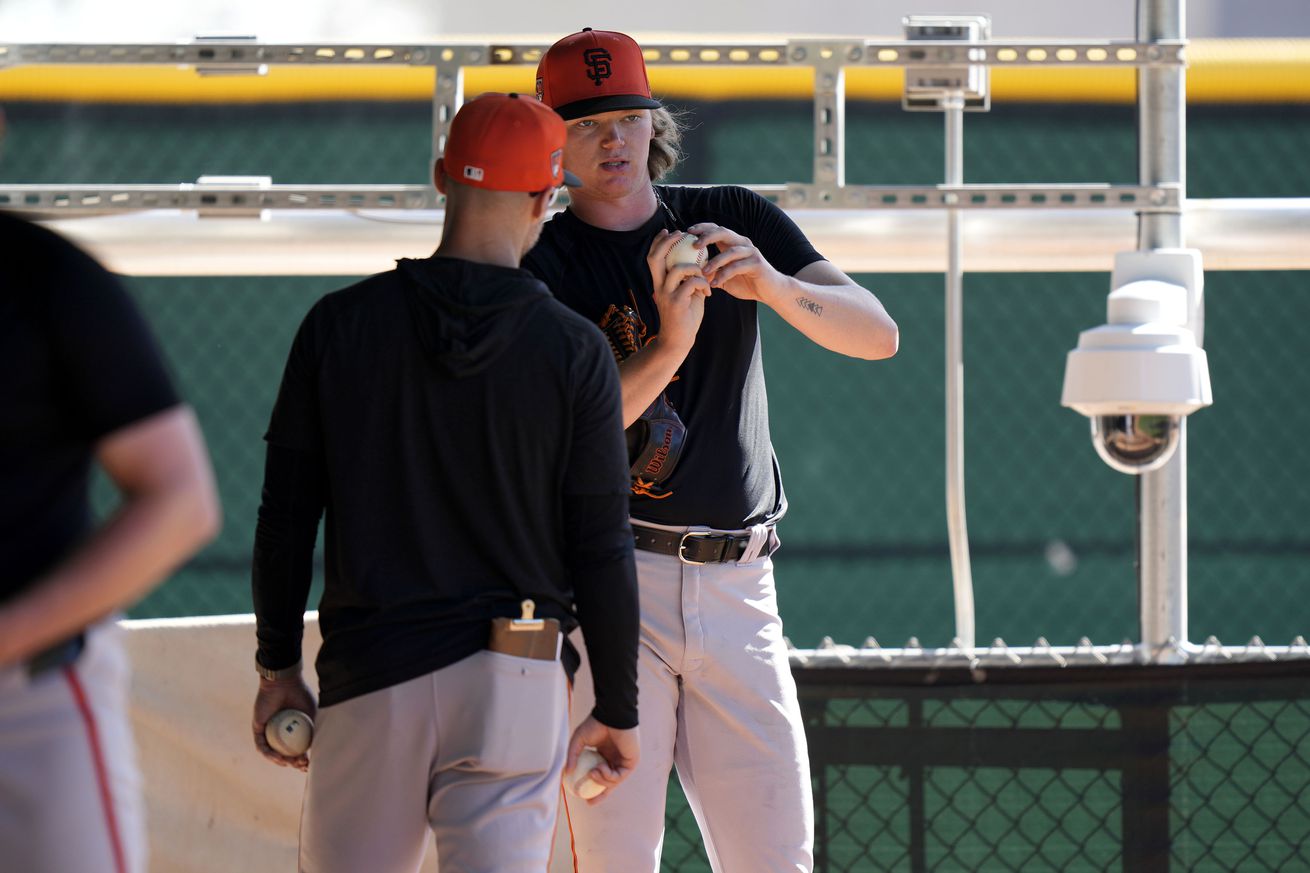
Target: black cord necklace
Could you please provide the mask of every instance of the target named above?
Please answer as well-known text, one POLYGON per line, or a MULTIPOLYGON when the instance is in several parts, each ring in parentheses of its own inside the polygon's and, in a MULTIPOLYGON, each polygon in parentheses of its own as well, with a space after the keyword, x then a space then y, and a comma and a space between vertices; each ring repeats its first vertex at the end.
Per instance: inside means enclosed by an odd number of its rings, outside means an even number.
POLYGON ((677 216, 660 195, 657 188, 652 185, 652 190, 659 206, 663 211, 665 215, 672 224, 672 227, 665 229, 672 230, 681 230, 681 223, 677 216))

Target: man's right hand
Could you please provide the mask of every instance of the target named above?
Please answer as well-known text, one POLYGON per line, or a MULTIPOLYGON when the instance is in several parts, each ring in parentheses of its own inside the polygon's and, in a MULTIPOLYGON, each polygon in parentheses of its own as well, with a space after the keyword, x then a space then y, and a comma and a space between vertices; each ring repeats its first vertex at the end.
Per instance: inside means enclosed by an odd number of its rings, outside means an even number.
POLYGON ((662 229, 656 236, 647 257, 654 285, 654 299, 660 322, 657 335, 647 340, 645 346, 619 363, 624 428, 631 426, 671 382, 693 346, 704 315, 704 302, 711 290, 700 269, 693 265, 682 265, 672 270, 666 269, 665 258, 678 237, 662 229))
POLYGON ((594 716, 590 716, 573 732, 568 749, 568 754, 564 772, 569 775, 575 768, 580 754, 585 747, 594 747, 605 761, 591 771, 591 778, 607 790, 586 802, 590 805, 600 803, 635 770, 640 758, 639 728, 623 729, 612 728, 597 721, 594 716))
POLYGON ((281 766, 288 766, 307 771, 309 764, 308 754, 292 758, 281 755, 269 746, 265 734, 265 726, 271 717, 282 709, 295 709, 305 713, 312 719, 317 716, 317 705, 314 697, 302 677, 286 679, 270 680, 261 678, 259 690, 254 705, 251 725, 256 747, 265 758, 281 766))
POLYGON ((660 320, 659 342, 680 352, 683 358, 693 345, 704 314, 704 301, 711 295, 711 289, 699 266, 688 264, 669 269, 666 265, 667 255, 682 234, 661 230, 656 236, 648 253, 647 261, 653 279, 654 299, 660 320))

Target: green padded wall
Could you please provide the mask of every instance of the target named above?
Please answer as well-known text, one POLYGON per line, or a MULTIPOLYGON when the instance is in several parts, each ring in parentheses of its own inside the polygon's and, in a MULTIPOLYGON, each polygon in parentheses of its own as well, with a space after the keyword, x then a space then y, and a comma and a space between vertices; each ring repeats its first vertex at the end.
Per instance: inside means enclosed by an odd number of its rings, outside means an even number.
MULTIPOLYGON (((770 313, 762 321, 774 434, 793 510, 782 525, 778 575, 787 634, 799 646, 815 646, 825 634, 853 644, 871 635, 892 646, 916 634, 925 645, 945 645, 954 632, 944 504, 943 291, 940 276, 881 274, 856 277, 876 292, 901 325, 901 353, 888 362, 868 363, 839 358, 814 347, 770 313)), ((1134 480, 1105 468, 1090 448, 1084 419, 1058 405, 1064 358, 1082 329, 1104 321, 1105 274, 986 274, 965 278, 967 504, 976 590, 978 639, 1027 644, 1042 634, 1053 643, 1114 642, 1137 635, 1134 480)), ((1303 273, 1209 273, 1206 336, 1216 404, 1190 419, 1191 638, 1241 642, 1256 634, 1278 644, 1310 629, 1310 454, 1300 449, 1310 421, 1304 402, 1310 383, 1303 361, 1310 310, 1310 278, 1303 273)), ((418 183, 428 177, 429 108, 423 104, 165 107, 11 103, 0 180, 15 182, 186 182, 204 174, 261 174, 281 183, 418 183)), ((351 277, 136 279, 130 284, 161 337, 182 388, 197 408, 212 451, 227 512, 222 537, 134 610, 138 617, 249 611, 248 565, 263 462, 262 435, 292 332, 312 301, 351 277)), ((1134 182, 1137 168, 1133 108, 1026 105, 966 116, 966 180, 974 182, 1134 182)), ((1197 197, 1310 195, 1310 106, 1193 107, 1189 115, 1189 195, 1197 197)), ((809 179, 810 104, 743 102, 691 105, 688 157, 680 181, 758 183, 809 179)), ((934 183, 941 180, 941 118, 888 105, 855 103, 848 110, 848 180, 859 183, 934 183)))

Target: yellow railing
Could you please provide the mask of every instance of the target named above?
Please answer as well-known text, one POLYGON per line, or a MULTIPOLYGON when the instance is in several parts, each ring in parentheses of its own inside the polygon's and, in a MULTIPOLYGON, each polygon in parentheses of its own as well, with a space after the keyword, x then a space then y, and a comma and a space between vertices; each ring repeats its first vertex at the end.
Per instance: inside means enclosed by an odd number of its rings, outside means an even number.
MULTIPOLYGON (((429 100, 434 89, 431 67, 272 66, 265 76, 198 76, 193 69, 163 66, 34 65, 0 69, 0 101, 60 101, 130 103, 248 103, 360 100, 429 100)), ((1310 103, 1310 39, 1212 40, 1194 40, 1188 47, 1188 100, 1193 103, 1310 103)), ((814 69, 801 66, 749 67, 651 67, 652 89, 668 99, 812 99, 814 69)), ((992 94, 995 101, 1026 102, 1133 103, 1135 96, 1135 71, 1130 68, 1073 67, 1065 69, 996 66, 992 70, 992 94)), ((847 99, 900 101, 903 78, 900 68, 847 67, 847 99)), ((477 66, 465 68, 465 97, 488 91, 532 92, 534 83, 531 66, 477 66)))

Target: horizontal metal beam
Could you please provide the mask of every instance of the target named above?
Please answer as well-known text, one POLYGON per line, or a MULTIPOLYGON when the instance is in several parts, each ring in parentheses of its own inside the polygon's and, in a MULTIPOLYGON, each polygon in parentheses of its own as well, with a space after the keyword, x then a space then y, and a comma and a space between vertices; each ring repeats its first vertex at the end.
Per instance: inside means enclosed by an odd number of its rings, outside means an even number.
MULTIPOLYGON (((643 48, 648 66, 721 65, 727 66, 828 65, 895 67, 931 67, 968 65, 1072 67, 1076 66, 1115 67, 1178 66, 1185 64, 1184 42, 986 40, 972 43, 919 40, 799 39, 773 43, 738 43, 722 41, 649 42, 643 48)), ((27 65, 179 65, 252 72, 268 65, 322 66, 331 65, 433 66, 438 65, 536 65, 550 43, 499 44, 484 42, 453 42, 434 44, 315 43, 260 43, 251 39, 199 39, 191 43, 0 43, 0 67, 27 65)))
POLYGON ((834 59, 843 64, 890 67, 990 65, 995 66, 1115 67, 1184 66, 1186 41, 1133 42, 1129 41, 1045 41, 981 40, 976 42, 917 40, 874 41, 810 40, 789 40, 789 60, 793 63, 815 63, 834 59))
MULTIPOLYGON (((444 202, 430 185, 259 185, 222 182, 177 184, 79 185, 0 184, 0 208, 18 208, 48 218, 153 209, 203 209, 210 213, 247 213, 253 209, 434 209, 444 202)), ((1178 211, 1181 207, 1179 186, 1154 187, 1104 184, 989 184, 916 186, 912 185, 855 185, 833 186, 793 183, 785 185, 755 185, 747 187, 787 208, 876 209, 1119 209, 1178 211)))
POLYGON ((991 667, 1059 668, 1081 666, 1125 666, 1161 663, 1201 665, 1209 664, 1265 663, 1286 661, 1310 663, 1310 648, 1302 636, 1283 646, 1266 646, 1258 636, 1243 646, 1225 646, 1212 638, 1203 644, 1170 644, 1172 658, 1162 657, 1162 653, 1128 641, 1115 645, 1095 645, 1085 639, 1075 646, 1052 646, 1040 639, 1034 646, 1012 647, 997 639, 991 646, 932 648, 921 648, 915 640, 901 648, 883 648, 870 638, 862 647, 836 644, 826 639, 818 649, 789 649, 792 667, 842 667, 876 669, 919 668, 976 670, 991 667))
POLYGON ((315 43, 266 44, 247 40, 218 40, 200 39, 191 43, 120 43, 114 44, 88 43, 46 44, 24 43, 0 45, 0 67, 30 65, 176 65, 217 68, 262 65, 324 66, 336 65, 431 66, 441 63, 479 65, 493 62, 490 47, 484 43, 428 45, 410 44, 337 44, 315 43))
POLYGON ((1143 743, 1144 738, 1116 727, 1080 728, 1026 726, 1006 727, 977 726, 943 727, 917 725, 874 726, 819 723, 805 726, 813 767, 924 767, 1033 769, 1115 771, 1128 769, 1159 752, 1143 743))
POLYGON ((198 182, 178 184, 68 185, 0 184, 0 208, 18 209, 48 219, 70 216, 89 216, 158 209, 203 210, 210 214, 244 214, 253 209, 368 209, 431 210, 439 207, 443 200, 431 185, 252 185, 198 182))
MULTIPOLYGON (((397 257, 423 257, 432 252, 440 238, 442 211, 329 209, 267 210, 262 219, 198 216, 198 211, 161 210, 44 222, 88 249, 117 272, 130 275, 366 275, 391 268, 397 257)), ((970 210, 963 215, 964 268, 971 272, 1109 272, 1115 253, 1136 248, 1137 218, 1131 209, 1017 209, 970 210)), ((1189 246, 1201 249, 1207 270, 1310 270, 1310 198, 1244 200, 1188 200, 1183 211, 1189 246)), ((789 214, 821 253, 848 273, 944 272, 946 219, 943 210, 788 209, 789 214)))
POLYGON ((858 185, 828 186, 812 184, 790 183, 780 204, 788 208, 933 209, 1124 209, 1178 211, 1182 207, 1179 186, 1158 187, 1088 183, 1046 184, 980 184, 917 186, 895 185, 858 185))

